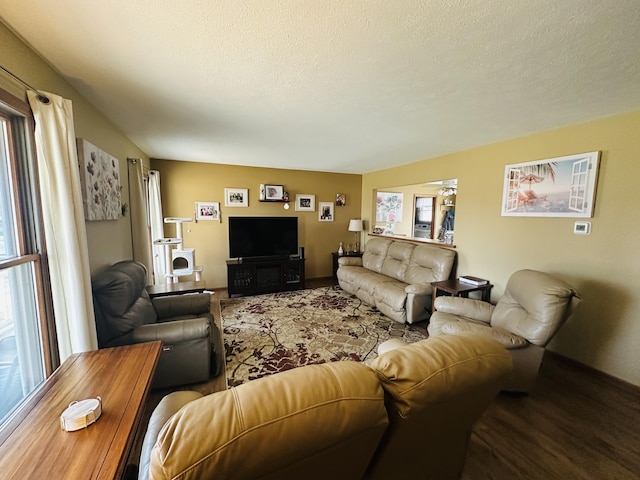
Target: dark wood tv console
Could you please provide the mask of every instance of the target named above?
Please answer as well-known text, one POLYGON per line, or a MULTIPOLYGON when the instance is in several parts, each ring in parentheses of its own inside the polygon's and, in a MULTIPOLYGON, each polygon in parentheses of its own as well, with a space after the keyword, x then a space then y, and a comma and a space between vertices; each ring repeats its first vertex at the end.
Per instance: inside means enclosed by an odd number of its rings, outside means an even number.
POLYGON ((272 258, 274 259, 227 260, 228 290, 228 295, 249 295, 303 289, 305 282, 305 276, 304 259, 296 258, 272 258))

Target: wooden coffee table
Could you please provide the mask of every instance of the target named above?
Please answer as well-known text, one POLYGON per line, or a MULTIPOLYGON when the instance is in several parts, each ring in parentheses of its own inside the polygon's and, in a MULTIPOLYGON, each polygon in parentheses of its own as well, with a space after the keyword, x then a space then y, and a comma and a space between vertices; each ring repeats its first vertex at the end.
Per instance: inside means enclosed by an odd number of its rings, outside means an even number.
POLYGON ((117 479, 122 477, 133 441, 140 422, 162 346, 160 341, 105 349, 72 355, 41 385, 0 431, 0 478, 41 479, 51 478, 78 479, 117 479), (102 397, 102 414, 96 422, 83 429, 71 432, 61 429, 60 416, 71 402, 98 397, 102 397))

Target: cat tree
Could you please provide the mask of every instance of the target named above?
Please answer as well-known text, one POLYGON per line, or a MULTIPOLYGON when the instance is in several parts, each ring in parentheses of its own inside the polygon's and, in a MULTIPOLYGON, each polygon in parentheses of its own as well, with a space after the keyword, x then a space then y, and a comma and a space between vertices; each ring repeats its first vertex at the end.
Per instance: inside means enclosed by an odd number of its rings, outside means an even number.
POLYGON ((192 218, 178 217, 164 217, 164 223, 176 224, 176 236, 172 237, 156 239, 153 243, 164 246, 165 256, 165 262, 167 269, 165 273, 166 283, 177 283, 180 277, 194 274, 196 282, 201 280, 203 267, 199 266, 195 266, 195 248, 184 248, 183 243, 182 228, 182 224, 192 222, 192 218))

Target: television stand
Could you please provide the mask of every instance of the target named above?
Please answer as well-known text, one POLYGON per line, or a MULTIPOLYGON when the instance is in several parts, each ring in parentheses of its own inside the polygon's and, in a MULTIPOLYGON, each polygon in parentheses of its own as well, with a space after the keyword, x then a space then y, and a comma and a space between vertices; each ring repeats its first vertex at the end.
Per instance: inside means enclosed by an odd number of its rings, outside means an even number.
POLYGON ((265 258, 241 261, 237 259, 227 260, 227 272, 228 280, 227 285, 229 298, 233 295, 251 295, 303 289, 305 282, 304 259, 284 257, 265 258))

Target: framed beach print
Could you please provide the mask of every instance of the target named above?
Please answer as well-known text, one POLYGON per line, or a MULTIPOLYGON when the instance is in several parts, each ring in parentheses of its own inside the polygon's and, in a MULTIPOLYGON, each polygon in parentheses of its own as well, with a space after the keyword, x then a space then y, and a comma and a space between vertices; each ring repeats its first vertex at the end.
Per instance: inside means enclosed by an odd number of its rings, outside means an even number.
POLYGON ((216 221, 220 221, 220 202, 196 202, 196 221, 205 220, 216 221))
POLYGON ((579 154, 509 165, 505 166, 502 206, 502 216, 556 217, 593 217, 600 151, 579 154))
POLYGON ((225 196, 225 206, 230 207, 248 207, 248 189, 228 188, 224 188, 225 196))
POLYGON ((311 212, 315 211, 315 195, 309 194, 296 194, 295 209, 297 211, 311 211, 311 212))
POLYGON ((333 202, 319 202, 318 207, 318 220, 321 222, 334 222, 334 206, 333 202))

